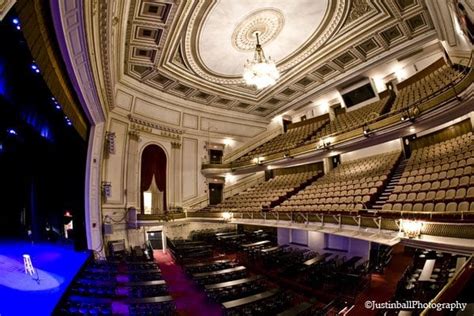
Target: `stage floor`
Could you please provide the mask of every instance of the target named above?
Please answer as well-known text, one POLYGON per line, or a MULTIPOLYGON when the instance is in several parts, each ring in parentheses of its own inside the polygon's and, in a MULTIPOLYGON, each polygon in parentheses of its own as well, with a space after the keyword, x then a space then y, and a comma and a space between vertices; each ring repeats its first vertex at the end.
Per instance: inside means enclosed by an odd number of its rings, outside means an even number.
POLYGON ((33 244, 22 241, 0 241, 0 316, 19 315, 50 315, 71 281, 89 256, 89 252, 76 252, 71 245, 40 243, 33 244), (29 254, 33 265, 38 274, 39 281, 24 273, 23 254, 29 254))

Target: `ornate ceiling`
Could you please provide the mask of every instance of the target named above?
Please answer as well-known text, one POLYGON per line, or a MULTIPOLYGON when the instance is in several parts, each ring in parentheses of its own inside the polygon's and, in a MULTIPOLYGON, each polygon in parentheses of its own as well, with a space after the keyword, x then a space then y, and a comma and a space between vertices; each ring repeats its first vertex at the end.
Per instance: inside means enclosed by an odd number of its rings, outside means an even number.
POLYGON ((400 50, 409 43, 420 41, 427 33, 434 34, 433 25, 423 0, 287 0, 204 0, 200 1, 164 0, 129 0, 130 5, 127 18, 125 34, 124 74, 150 87, 175 96, 204 105, 267 117, 273 116, 294 99, 313 94, 326 83, 340 77, 359 66, 367 66, 377 61, 384 52, 400 50), (244 85, 241 75, 245 61, 253 57, 254 32, 259 32, 265 53, 276 61, 282 76, 275 86, 260 91, 244 85))

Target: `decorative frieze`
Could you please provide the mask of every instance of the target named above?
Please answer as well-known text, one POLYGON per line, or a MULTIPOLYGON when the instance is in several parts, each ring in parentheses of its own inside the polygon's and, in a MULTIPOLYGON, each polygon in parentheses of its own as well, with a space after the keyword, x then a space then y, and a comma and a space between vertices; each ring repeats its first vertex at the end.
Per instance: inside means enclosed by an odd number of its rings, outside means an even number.
POLYGON ((140 131, 135 129, 133 129, 128 132, 129 133, 129 137, 131 140, 138 141, 140 140, 140 131))
POLYGON ((155 122, 154 122, 140 118, 137 117, 130 114, 128 116, 130 122, 142 125, 148 127, 175 134, 181 135, 185 132, 184 131, 180 129, 171 127, 155 122))

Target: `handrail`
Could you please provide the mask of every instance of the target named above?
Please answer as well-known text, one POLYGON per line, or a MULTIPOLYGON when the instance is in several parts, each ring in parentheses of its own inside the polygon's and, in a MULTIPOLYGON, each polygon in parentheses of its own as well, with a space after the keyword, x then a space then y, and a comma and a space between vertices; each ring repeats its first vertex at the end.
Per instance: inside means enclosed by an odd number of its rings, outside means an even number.
POLYGON ((187 210, 188 215, 195 213, 201 213, 220 214, 226 212, 231 213, 235 219, 235 214, 256 214, 260 215, 267 214, 283 214, 287 215, 300 214, 316 216, 330 216, 337 215, 353 217, 354 216, 359 216, 367 218, 381 217, 384 218, 391 218, 396 217, 397 219, 420 220, 431 223, 436 223, 433 219, 438 219, 444 217, 449 217, 452 223, 455 223, 454 219, 457 219, 464 223, 472 223, 465 219, 466 215, 472 215, 474 221, 474 211, 469 211, 465 212, 461 211, 447 212, 420 212, 406 211, 384 210, 365 208, 361 208, 357 209, 353 208, 348 208, 336 211, 278 211, 274 209, 270 209, 257 211, 247 211, 236 208, 226 208, 225 211, 219 212, 216 211, 206 212, 201 209, 195 210, 187 210))
MULTIPOLYGON (((472 263, 473 256, 470 256, 462 266, 448 282, 435 297, 431 300, 429 305, 427 306, 435 306, 435 304, 440 303, 440 299, 442 299, 443 295, 456 283, 460 280, 459 279, 466 270, 472 263)), ((429 307, 425 309, 420 313, 420 316, 424 316, 429 314, 430 310, 433 310, 429 307)))

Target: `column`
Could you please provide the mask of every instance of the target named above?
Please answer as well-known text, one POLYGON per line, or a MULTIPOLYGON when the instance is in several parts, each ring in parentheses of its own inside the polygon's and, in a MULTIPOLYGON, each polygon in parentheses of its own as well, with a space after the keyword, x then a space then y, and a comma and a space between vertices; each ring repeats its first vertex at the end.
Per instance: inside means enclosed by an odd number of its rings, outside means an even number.
POLYGON ((140 157, 138 157, 138 143, 140 140, 140 135, 139 131, 134 130, 130 130, 128 134, 129 134, 127 167, 127 183, 126 187, 127 207, 134 207, 139 209, 139 182, 138 184, 139 174, 138 176, 139 169, 140 157))
POLYGON ((174 185, 172 194, 173 204, 174 207, 182 207, 182 194, 181 190, 182 186, 181 184, 182 172, 181 146, 181 142, 176 141, 171 143, 172 147, 172 152, 173 168, 172 172, 173 172, 172 176, 174 180, 174 185))

